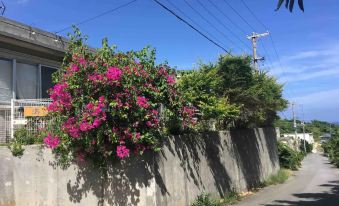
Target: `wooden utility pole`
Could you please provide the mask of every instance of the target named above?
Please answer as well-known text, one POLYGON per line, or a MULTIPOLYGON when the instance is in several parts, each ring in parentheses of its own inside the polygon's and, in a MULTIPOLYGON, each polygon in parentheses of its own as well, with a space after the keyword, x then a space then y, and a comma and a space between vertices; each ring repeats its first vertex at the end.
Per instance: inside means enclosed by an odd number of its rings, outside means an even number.
POLYGON ((257 54, 257 39, 260 38, 264 37, 269 35, 269 32, 267 32, 260 34, 253 32, 251 36, 247 36, 247 40, 248 39, 252 41, 253 53, 253 59, 254 67, 257 71, 258 69, 258 61, 260 60, 264 60, 264 57, 258 57, 257 54))
POLYGON ((303 132, 303 137, 304 141, 303 144, 305 155, 306 153, 306 146, 305 131, 305 121, 304 110, 303 105, 301 105, 302 107, 303 121, 302 120, 303 132))
POLYGON ((293 121, 293 125, 295 132, 295 140, 298 141, 297 132, 297 128, 296 117, 294 109, 295 104, 296 103, 292 102, 292 111, 293 121))

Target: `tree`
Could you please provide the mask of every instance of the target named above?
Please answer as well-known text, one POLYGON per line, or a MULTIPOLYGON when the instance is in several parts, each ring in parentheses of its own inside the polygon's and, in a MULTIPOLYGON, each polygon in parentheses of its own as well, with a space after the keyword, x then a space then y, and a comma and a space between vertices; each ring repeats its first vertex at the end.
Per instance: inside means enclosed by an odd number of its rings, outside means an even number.
POLYGON ((201 64, 200 69, 182 76, 179 81, 179 87, 185 98, 200 110, 202 114, 202 119, 207 119, 214 118, 222 121, 224 126, 233 121, 236 127, 255 127, 272 125, 277 118, 277 112, 285 109, 287 105, 287 101, 282 98, 282 94, 283 86, 277 83, 275 79, 264 72, 257 72, 251 66, 251 58, 248 56, 236 56, 226 55, 220 57, 216 63, 210 64, 201 64))
MULTIPOLYGON (((293 11, 293 7, 294 7, 295 0, 278 0, 278 4, 276 10, 276 11, 279 10, 283 3, 285 2, 285 7, 291 12, 293 11)), ((304 11, 304 7, 303 0, 298 0, 298 4, 300 9, 303 11, 304 11)))

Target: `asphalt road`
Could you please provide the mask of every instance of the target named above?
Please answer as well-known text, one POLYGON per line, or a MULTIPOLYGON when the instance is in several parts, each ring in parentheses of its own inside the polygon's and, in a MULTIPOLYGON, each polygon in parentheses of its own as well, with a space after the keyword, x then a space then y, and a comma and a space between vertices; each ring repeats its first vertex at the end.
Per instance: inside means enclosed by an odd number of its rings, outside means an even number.
POLYGON ((332 166, 325 157, 320 154, 309 154, 302 163, 302 168, 298 171, 283 184, 268 187, 261 190, 257 193, 248 197, 235 206, 280 206, 284 205, 293 206, 339 206, 339 169, 332 166))

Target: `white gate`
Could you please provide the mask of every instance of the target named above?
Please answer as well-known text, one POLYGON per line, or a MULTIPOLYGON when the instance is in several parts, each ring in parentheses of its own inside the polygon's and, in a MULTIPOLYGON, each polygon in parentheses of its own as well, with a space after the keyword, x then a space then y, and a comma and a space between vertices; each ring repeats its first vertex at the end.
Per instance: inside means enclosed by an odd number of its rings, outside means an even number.
POLYGON ((11 105, 9 104, 0 104, 0 143, 4 143, 8 142, 11 136, 10 134, 11 128, 11 105))
POLYGON ((45 127, 48 122, 48 118, 46 117, 47 109, 48 105, 52 102, 51 99, 11 99, 11 112, 10 110, 11 117, 10 132, 11 138, 13 138, 15 131, 22 128, 26 128, 28 132, 32 134, 36 134, 39 130, 45 127))

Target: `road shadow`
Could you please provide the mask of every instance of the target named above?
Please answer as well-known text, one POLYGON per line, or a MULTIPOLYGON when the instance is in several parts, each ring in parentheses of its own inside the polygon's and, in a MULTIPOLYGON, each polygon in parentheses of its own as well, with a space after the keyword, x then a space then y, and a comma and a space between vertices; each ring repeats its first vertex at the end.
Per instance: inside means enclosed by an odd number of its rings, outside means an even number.
POLYGON ((337 181, 330 181, 326 184, 320 185, 322 187, 326 187, 328 188, 327 192, 315 193, 301 193, 293 194, 293 197, 294 196, 300 199, 300 200, 293 201, 283 200, 277 200, 270 204, 266 204, 265 206, 338 206, 339 204, 339 180, 337 181))

